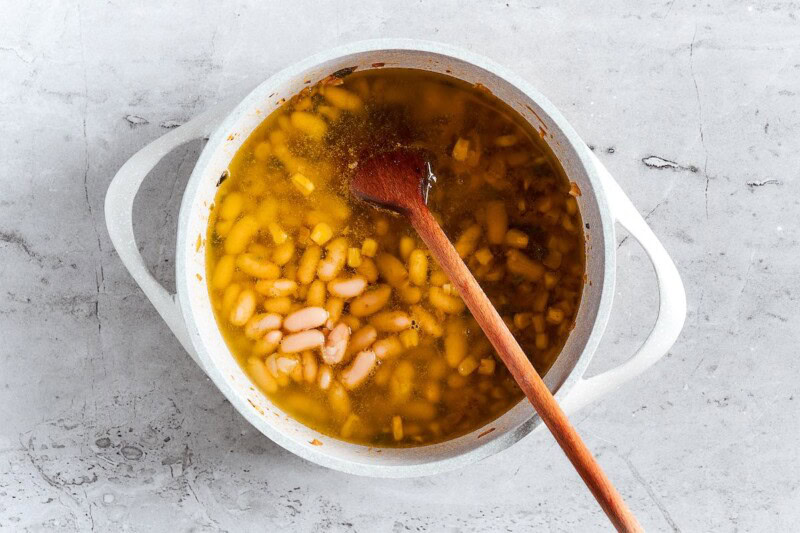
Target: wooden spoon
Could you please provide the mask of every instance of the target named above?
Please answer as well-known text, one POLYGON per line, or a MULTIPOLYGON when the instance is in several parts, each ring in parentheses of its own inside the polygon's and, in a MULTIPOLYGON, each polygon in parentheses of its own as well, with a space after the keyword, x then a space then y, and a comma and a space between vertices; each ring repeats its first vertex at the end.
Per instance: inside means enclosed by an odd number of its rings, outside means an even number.
POLYGON ((427 207, 426 200, 432 177, 430 168, 420 153, 403 149, 392 152, 380 154, 360 164, 350 186, 352 191, 360 197, 406 216, 428 247, 461 296, 474 317, 535 409, 616 528, 621 531, 643 531, 636 519, 592 455, 511 333, 427 207))

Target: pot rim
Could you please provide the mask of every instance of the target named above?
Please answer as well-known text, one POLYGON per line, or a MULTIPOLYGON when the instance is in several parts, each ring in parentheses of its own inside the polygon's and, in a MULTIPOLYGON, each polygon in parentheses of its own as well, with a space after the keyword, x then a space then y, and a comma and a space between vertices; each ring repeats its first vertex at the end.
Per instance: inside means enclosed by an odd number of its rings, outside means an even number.
POLYGON ((182 200, 178 223, 176 266, 177 299, 189 336, 207 375, 234 406, 248 421, 278 445, 311 462, 347 473, 377 477, 409 477, 435 474, 455 469, 488 457, 514 444, 539 426, 540 419, 532 409, 529 418, 518 427, 465 452, 450 457, 420 463, 387 465, 351 461, 329 454, 321 447, 304 446, 259 416, 248 404, 245 398, 233 388, 228 377, 217 367, 206 346, 190 303, 190 292, 187 259, 193 246, 188 231, 191 210, 201 182, 217 149, 225 142, 241 114, 263 105, 265 86, 281 86, 317 65, 349 55, 368 52, 393 51, 422 52, 466 62, 500 78, 523 93, 538 105, 550 121, 556 125, 574 153, 592 188, 601 221, 603 248, 602 277, 592 282, 602 284, 596 314, 585 343, 572 368, 554 394, 560 402, 583 376, 598 346, 609 317, 613 299, 616 265, 614 224, 609 205, 589 149, 558 109, 529 83, 508 69, 482 56, 442 43, 409 39, 376 39, 355 42, 316 54, 281 70, 260 83, 229 112, 210 137, 199 158, 187 184, 182 200))

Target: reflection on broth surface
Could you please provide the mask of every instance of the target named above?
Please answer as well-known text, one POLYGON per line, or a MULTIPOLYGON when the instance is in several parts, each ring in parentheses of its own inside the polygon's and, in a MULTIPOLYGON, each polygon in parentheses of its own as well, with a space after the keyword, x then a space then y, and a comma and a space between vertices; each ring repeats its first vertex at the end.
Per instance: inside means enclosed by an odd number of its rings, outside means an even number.
POLYGON ((328 79, 301 92, 270 115, 244 143, 229 166, 229 177, 219 188, 208 226, 207 264, 210 295, 221 330, 231 350, 256 385, 289 415, 326 434, 352 442, 383 446, 415 446, 447 440, 476 429, 508 410, 523 396, 442 271, 406 220, 350 197, 348 182, 359 162, 377 152, 402 146, 424 149, 438 179, 429 196, 429 206, 539 372, 544 374, 560 352, 572 327, 582 291, 584 268, 584 238, 575 193, 549 150, 524 119, 483 89, 443 75, 416 70, 380 69, 328 79))

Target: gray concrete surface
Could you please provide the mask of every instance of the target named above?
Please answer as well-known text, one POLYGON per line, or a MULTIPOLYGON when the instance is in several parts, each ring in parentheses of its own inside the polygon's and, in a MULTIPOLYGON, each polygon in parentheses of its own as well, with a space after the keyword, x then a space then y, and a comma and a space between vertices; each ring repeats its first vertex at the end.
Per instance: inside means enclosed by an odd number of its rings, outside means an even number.
MULTIPOLYGON (((241 93, 282 67, 321 49, 359 39, 386 36, 442 40, 491 57, 521 73, 559 106, 623 186, 676 259, 688 287, 689 313, 684 333, 669 355, 644 377, 574 417, 579 429, 646 527, 653 531, 790 531, 800 522, 798 253, 800 113, 800 8, 795 2, 673 1, 641 2, 440 2, 235 2, 224 5, 180 0, 150 3, 21 1, 4 3, 0 29, 0 530, 200 531, 403 531, 606 530, 607 521, 549 436, 542 432, 473 467, 431 478, 394 481, 356 478, 319 468, 290 455, 250 428, 192 363, 119 262, 105 231, 102 197, 114 172, 139 148, 228 95, 241 93)), ((173 152, 148 179, 136 203, 136 227, 143 253, 159 278, 172 285, 176 217, 183 186, 201 148, 199 141, 173 152)), ((613 318, 592 372, 624 360, 646 334, 655 314, 654 276, 643 254, 630 239, 619 244, 618 291, 613 318)))

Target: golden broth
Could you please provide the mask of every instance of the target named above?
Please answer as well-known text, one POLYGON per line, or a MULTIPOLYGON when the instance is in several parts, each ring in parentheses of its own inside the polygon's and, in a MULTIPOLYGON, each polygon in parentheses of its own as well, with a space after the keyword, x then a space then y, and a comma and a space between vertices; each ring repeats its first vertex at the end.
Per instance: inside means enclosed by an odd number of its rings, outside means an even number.
POLYGON ((222 334, 253 382, 277 405, 298 420, 330 436, 373 446, 414 446, 443 441, 473 431, 507 411, 523 396, 447 279, 409 224, 402 218, 351 197, 347 184, 359 162, 377 152, 402 146, 424 150, 438 179, 428 198, 431 209, 537 369, 543 375, 559 354, 573 325, 583 287, 584 242, 576 194, 553 155, 528 123, 486 90, 447 76, 417 70, 377 69, 327 79, 301 92, 268 116, 240 148, 229 166, 229 177, 220 185, 208 225, 207 266, 210 296, 222 334))

